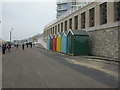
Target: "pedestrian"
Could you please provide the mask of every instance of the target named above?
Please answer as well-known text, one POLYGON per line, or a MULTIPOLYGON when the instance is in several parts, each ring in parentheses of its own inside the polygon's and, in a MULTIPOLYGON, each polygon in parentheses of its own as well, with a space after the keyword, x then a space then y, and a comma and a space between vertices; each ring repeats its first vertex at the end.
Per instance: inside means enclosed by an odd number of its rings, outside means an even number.
POLYGON ((7 47, 9 52, 10 52, 11 46, 9 42, 7 45, 7 47))
POLYGON ((24 42, 22 45, 22 49, 24 50, 24 42))
POLYGON ((18 51, 18 45, 19 47, 18 42, 16 46, 16 47, 18 51))
POLYGON ((27 49, 28 47, 28 43, 26 43, 27 49))
POLYGON ((5 44, 2 44, 2 54, 5 54, 5 44))
POLYGON ((30 45, 32 49, 32 42, 30 42, 30 45))
POLYGON ((7 44, 5 42, 5 52, 7 49, 7 44))

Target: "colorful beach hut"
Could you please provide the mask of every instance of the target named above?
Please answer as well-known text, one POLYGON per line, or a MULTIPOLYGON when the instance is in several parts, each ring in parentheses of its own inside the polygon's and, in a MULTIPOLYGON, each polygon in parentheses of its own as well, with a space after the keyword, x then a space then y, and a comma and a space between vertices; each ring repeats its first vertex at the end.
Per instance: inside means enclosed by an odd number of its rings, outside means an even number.
POLYGON ((51 48, 51 36, 48 36, 47 43, 47 49, 50 50, 51 48))
POLYGON ((52 47, 53 45, 52 50, 55 51, 56 51, 56 44, 57 38, 54 34, 52 41, 52 47))
POLYGON ((52 51, 53 49, 53 35, 51 35, 51 40, 50 41, 51 47, 50 47, 52 51))
POLYGON ((88 35, 87 31, 83 30, 69 30, 68 35, 68 53, 70 53, 72 55, 89 55, 89 33, 88 35))
POLYGON ((61 33, 58 33, 57 37, 56 46, 57 44, 56 50, 57 52, 61 52, 61 33))
POLYGON ((47 44, 47 48, 48 50, 52 50, 52 35, 49 35, 48 38, 47 44))
POLYGON ((63 32, 61 36, 62 36, 62 41, 61 52, 63 53, 67 53, 68 49, 67 51, 68 48, 67 43, 67 32, 63 32))

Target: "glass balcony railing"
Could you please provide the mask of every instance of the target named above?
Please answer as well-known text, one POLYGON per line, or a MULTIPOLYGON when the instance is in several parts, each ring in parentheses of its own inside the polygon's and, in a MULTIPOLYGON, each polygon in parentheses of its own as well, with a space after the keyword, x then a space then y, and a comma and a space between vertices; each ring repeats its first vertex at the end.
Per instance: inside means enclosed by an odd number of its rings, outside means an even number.
POLYGON ((58 4, 68 3, 67 2, 67 0, 58 0, 57 3, 58 4))
POLYGON ((66 8, 58 8, 55 10, 60 11, 66 11, 68 9, 66 8))

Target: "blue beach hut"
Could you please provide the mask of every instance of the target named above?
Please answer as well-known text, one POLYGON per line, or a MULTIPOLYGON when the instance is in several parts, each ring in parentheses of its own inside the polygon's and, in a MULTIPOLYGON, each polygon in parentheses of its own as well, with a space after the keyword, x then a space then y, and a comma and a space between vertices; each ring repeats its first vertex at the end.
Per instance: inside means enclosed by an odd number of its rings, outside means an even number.
POLYGON ((47 47, 48 50, 52 50, 52 40, 51 36, 52 38, 51 34, 49 37, 48 35, 47 47))
POLYGON ((62 35, 62 41, 61 52, 63 53, 67 53, 68 50, 66 49, 68 48, 67 41, 67 32, 63 32, 62 35))
POLYGON ((50 36, 48 36, 47 43, 47 49, 50 50, 50 36))

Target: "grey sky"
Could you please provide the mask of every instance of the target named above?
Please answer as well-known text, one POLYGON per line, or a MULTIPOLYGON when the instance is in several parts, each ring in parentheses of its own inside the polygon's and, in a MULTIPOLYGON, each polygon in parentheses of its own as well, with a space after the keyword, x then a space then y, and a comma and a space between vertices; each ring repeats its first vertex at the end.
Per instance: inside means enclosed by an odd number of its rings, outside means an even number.
MULTIPOLYGON (((34 35, 38 33, 42 33, 45 25, 49 23, 51 21, 55 19, 56 15, 56 2, 6 2, 2 3, 2 38, 6 40, 9 40, 9 33, 12 27, 13 29, 12 34, 12 39, 22 39, 27 38, 34 35)), ((0 6, 1 8, 1 3, 0 6)))

